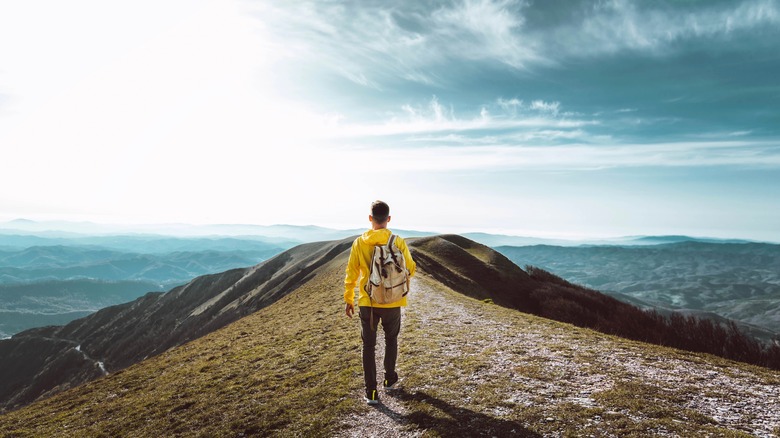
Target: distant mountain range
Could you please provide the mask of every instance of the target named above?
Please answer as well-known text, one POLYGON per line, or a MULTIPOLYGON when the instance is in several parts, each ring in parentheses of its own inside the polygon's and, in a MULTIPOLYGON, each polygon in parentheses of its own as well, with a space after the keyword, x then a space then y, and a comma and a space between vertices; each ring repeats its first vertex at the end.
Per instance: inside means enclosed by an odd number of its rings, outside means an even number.
POLYGON ((73 235, 69 237, 46 237, 28 234, 12 234, 0 232, 0 340, 27 328, 65 323, 105 307, 130 301, 149 292, 166 290, 201 275, 254 265, 275 255, 296 244, 288 240, 272 238, 239 239, 234 237, 216 238, 189 238, 162 236, 95 236, 73 235))
POLYGON ((253 249, 226 251, 208 250, 145 254, 118 251, 89 246, 37 246, 15 251, 0 250, 0 340, 22 330, 56 323, 61 324, 108 306, 130 301, 149 292, 166 290, 201 275, 254 265, 281 252, 285 248, 254 242, 247 242, 246 248, 253 249))
POLYGON ((202 274, 221 271, 239 266, 252 265, 277 254, 286 248, 273 245, 247 245, 247 249, 221 250, 205 249, 164 253, 149 253, 127 252, 80 246, 36 246, 16 251, 0 250, 0 285, 45 280, 64 280, 81 278, 98 279, 110 281, 123 280, 139 280, 152 282, 162 287, 166 287, 183 282, 202 274))
MULTIPOLYGON (((83 237, 98 238, 98 241, 82 240, 82 244, 94 244, 103 246, 106 240, 99 240, 106 236, 139 237, 142 242, 144 237, 193 238, 201 237, 216 238, 236 237, 242 240, 259 240, 288 247, 301 243, 320 241, 337 240, 362 233, 366 228, 358 228, 343 230, 310 225, 275 225, 227 224, 201 225, 179 224, 137 225, 110 225, 87 222, 52 221, 34 221, 26 219, 17 219, 0 224, 0 235, 31 235, 40 237, 78 239, 83 237)), ((485 233, 481 232, 462 232, 463 236, 489 246, 522 246, 543 244, 560 246, 605 245, 617 246, 648 245, 689 241, 716 243, 746 243, 752 241, 741 239, 724 239, 675 235, 663 236, 633 236, 587 239, 560 239, 485 233)), ((428 231, 393 229, 393 231, 405 237, 422 237, 442 234, 438 230, 428 231)), ((0 246, 7 244, 0 238, 0 246)))
MULTIPOLYGON (((275 225, 271 226, 239 225, 215 225, 111 226, 85 222, 42 222, 21 219, 0 224, 0 339, 24 329, 68 321, 103 307, 135 299, 147 292, 165 290, 201 275, 254 265, 296 245, 307 242, 337 240, 360 234, 364 229, 338 230, 314 226, 275 225), (106 288, 104 294, 95 293, 96 284, 106 288), (151 234, 166 231, 169 235, 151 234), (20 290, 28 295, 19 297, 20 290)), ((682 236, 637 236, 602 240, 574 241, 481 233, 465 233, 465 237, 491 247, 525 247, 543 244, 580 248, 589 245, 608 245, 612 247, 647 247, 684 242, 746 242, 682 236)), ((778 311, 776 301, 754 301, 729 306, 725 315, 719 308, 692 305, 692 310, 713 312, 759 326, 772 327, 778 311)), ((616 297, 631 303, 654 307, 662 311, 677 309, 673 302, 651 299, 641 294, 624 293, 626 288, 612 288, 607 284, 584 279, 575 270, 546 265, 544 256, 538 262, 555 273, 593 287, 606 289, 616 297)), ((605 274, 615 282, 628 281, 618 269, 607 274, 605 265, 600 271, 596 265, 592 272, 605 274)), ((426 231, 393 230, 406 237, 426 237, 434 234, 426 231)), ((762 338, 771 338, 773 334, 753 331, 762 338)))
MULTIPOLYGON (((335 240, 362 233, 363 229, 340 230, 310 225, 305 226, 280 224, 267 226, 261 225, 220 224, 206 225, 172 224, 146 225, 110 225, 87 222, 47 221, 34 221, 23 219, 19 219, 0 224, 0 234, 12 234, 31 235, 50 238, 65 238, 89 244, 104 244, 106 236, 121 236, 125 238, 135 237, 142 241, 151 237, 158 238, 162 236, 173 239, 180 238, 188 240, 200 238, 215 239, 238 238, 243 241, 257 240, 289 247, 296 244, 315 241, 335 240), (85 237, 89 239, 78 240, 85 237)), ((410 231, 404 234, 415 235, 421 234, 410 231)))

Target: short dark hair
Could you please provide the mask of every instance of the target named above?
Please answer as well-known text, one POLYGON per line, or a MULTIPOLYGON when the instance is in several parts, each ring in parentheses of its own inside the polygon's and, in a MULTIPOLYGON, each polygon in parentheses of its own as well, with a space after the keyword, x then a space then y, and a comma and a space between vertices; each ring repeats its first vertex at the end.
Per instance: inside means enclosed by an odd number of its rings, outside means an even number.
POLYGON ((382 201, 378 200, 371 203, 371 214, 375 222, 380 224, 385 222, 389 216, 389 205, 382 201))

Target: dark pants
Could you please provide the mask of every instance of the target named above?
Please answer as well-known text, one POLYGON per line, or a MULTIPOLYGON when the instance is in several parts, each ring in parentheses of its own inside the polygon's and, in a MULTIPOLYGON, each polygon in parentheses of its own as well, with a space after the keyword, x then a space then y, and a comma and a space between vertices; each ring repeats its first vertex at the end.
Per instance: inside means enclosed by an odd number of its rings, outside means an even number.
POLYGON ((361 335, 363 342, 362 356, 365 384, 367 390, 377 389, 376 372, 376 363, 375 350, 378 326, 380 321, 385 335, 385 353, 384 360, 385 378, 395 379, 396 375, 395 368, 398 352, 398 339, 401 323, 401 307, 387 308, 360 307, 359 311, 361 322, 361 335), (371 314, 373 308, 373 328, 371 324, 371 314))

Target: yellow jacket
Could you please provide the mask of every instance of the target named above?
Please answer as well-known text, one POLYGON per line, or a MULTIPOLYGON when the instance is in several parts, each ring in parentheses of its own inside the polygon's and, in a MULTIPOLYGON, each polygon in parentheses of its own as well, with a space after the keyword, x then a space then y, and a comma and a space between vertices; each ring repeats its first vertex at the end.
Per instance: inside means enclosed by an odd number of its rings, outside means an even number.
MULTIPOLYGON (((387 244, 392 233, 387 229, 379 229, 377 230, 369 230, 365 232, 353 242, 346 270, 344 299, 346 303, 354 304, 355 288, 359 283, 359 294, 358 307, 368 307, 372 306, 370 298, 365 290, 369 275, 369 268, 373 254, 373 250, 375 246, 387 244)), ((395 244, 403 253, 410 276, 415 275, 416 265, 405 242, 400 236, 396 236, 395 244)), ((398 307, 407 305, 407 297, 397 302, 386 304, 373 303, 373 307, 398 307)))

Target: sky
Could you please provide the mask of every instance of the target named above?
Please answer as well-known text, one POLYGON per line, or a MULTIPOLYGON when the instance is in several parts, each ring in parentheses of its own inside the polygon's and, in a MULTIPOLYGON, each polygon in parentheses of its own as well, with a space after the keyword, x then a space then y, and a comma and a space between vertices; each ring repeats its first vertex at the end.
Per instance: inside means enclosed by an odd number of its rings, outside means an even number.
POLYGON ((780 0, 572 1, 493 0, 437 1, 326 1, 140 0, 129 2, 29 0, 0 3, 0 219, 85 220, 105 223, 308 224, 347 229, 366 226, 370 202, 380 198, 391 205, 391 227, 444 232, 482 231, 532 236, 572 238, 670 234, 780 241, 780 0))

